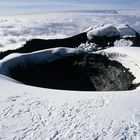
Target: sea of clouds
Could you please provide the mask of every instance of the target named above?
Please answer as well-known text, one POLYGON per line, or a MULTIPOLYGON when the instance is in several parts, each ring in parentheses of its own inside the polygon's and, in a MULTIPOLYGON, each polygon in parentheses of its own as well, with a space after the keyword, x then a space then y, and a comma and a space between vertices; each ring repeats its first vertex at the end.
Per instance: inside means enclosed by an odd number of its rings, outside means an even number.
POLYGON ((51 38, 62 38, 74 35, 80 33, 84 31, 91 26, 95 26, 104 24, 108 23, 115 24, 127 24, 139 32, 140 32, 140 15, 133 15, 129 10, 128 15, 126 11, 125 10, 124 15, 122 11, 119 13, 118 11, 118 14, 108 13, 104 14, 104 13, 97 14, 99 13, 77 12, 49 13, 37 14, 33 14, 9 15, 11 16, 6 15, 0 16, 0 51, 5 51, 3 50, 18 48, 22 46, 28 40, 34 38, 50 39, 51 38))

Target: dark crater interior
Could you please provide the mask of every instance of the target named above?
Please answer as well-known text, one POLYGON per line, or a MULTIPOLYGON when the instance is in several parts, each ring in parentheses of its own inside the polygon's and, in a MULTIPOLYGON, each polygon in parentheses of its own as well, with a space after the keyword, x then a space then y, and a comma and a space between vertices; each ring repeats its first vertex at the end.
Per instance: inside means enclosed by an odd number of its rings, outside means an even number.
POLYGON ((13 67, 9 69, 10 77, 11 77, 25 84, 39 87, 55 89, 69 90, 88 91, 115 91, 130 90, 134 89, 138 86, 131 83, 135 78, 128 70, 119 63, 115 61, 111 61, 105 56, 103 56, 99 54, 91 54, 85 53, 83 54, 76 54, 72 56, 68 56, 48 63, 48 62, 44 63, 44 62, 37 64, 33 64, 29 62, 28 61, 26 65, 18 64, 13 67))

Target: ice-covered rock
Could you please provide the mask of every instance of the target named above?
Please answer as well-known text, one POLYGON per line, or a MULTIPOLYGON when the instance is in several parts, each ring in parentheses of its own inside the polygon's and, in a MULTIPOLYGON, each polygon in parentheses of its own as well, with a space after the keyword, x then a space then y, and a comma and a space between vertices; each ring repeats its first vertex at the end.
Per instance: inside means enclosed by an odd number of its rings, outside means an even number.
POLYGON ((102 25, 104 26, 94 27, 88 32, 87 31, 87 36, 90 41, 94 36, 105 36, 109 37, 116 36, 120 35, 118 31, 115 26, 111 25, 102 25))
POLYGON ((133 42, 125 39, 119 39, 121 40, 117 40, 114 42, 114 46, 120 47, 127 46, 132 46, 133 44, 133 42))
POLYGON ((56 49, 54 48, 45 51, 41 51, 33 53, 24 54, 24 55, 21 54, 11 55, 0 61, 0 74, 2 74, 10 77, 25 84, 35 86, 47 88, 58 89, 68 90, 91 91, 103 91, 126 90, 133 89, 137 86, 132 83, 135 78, 128 70, 119 63, 115 61, 111 61, 105 56, 98 54, 91 54, 81 51, 77 49, 67 48, 60 48, 56 49))
POLYGON ((114 25, 116 24, 106 24, 104 25, 91 27, 85 31, 87 33, 88 43, 94 43, 97 49, 98 48, 102 48, 102 49, 115 46, 118 46, 119 43, 119 46, 138 46, 136 47, 140 46, 140 37, 139 33, 132 28, 128 25, 122 24, 114 25))
POLYGON ((117 25, 116 27, 121 37, 135 37, 138 33, 128 25, 120 24, 122 25, 117 25))
POLYGON ((104 25, 91 27, 82 33, 67 38, 55 39, 33 39, 28 41, 21 47, 17 49, 9 50, 0 53, 0 59, 2 59, 6 56, 12 53, 28 53, 37 51, 42 50, 59 47, 64 47, 75 48, 79 47, 81 49, 85 51, 90 51, 90 52, 99 50, 100 49, 108 48, 109 47, 116 46, 116 42, 120 43, 119 44, 119 46, 124 46, 124 41, 121 40, 124 39, 125 39, 125 44, 132 46, 140 46, 140 37, 139 33, 127 25, 122 25, 124 24, 118 25, 110 24, 106 24, 104 25))
POLYGON ((108 37, 118 36, 123 37, 135 37, 137 34, 137 32, 133 29, 127 25, 122 24, 120 25, 108 24, 104 24, 106 25, 97 26, 93 27, 88 30, 87 31, 87 36, 90 41, 92 39, 96 36, 101 37, 105 37, 103 36, 108 37))

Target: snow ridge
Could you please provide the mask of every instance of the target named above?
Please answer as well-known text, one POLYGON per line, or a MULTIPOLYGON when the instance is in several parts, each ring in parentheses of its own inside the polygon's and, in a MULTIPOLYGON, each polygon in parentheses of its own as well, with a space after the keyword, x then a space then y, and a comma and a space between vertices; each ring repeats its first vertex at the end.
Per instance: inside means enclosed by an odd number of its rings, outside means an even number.
POLYGON ((85 31, 87 31, 87 36, 90 41, 93 37, 94 36, 105 36, 109 37, 116 36, 120 36, 124 38, 127 37, 132 37, 136 36, 136 31, 131 28, 127 25, 121 24, 123 25, 108 24, 104 24, 106 25, 96 26, 92 27, 85 31))

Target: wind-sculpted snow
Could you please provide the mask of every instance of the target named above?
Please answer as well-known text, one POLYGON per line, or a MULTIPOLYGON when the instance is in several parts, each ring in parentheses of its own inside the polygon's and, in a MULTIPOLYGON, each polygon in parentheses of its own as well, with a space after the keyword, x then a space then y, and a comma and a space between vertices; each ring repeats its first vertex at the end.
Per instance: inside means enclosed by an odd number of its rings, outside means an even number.
MULTIPOLYGON (((30 140, 61 139, 104 139, 106 140, 111 139, 115 140, 122 139, 140 139, 140 111, 139 107, 140 105, 139 98, 140 100, 139 89, 127 92, 86 92, 54 90, 44 89, 31 87, 24 85, 16 83, 0 75, 1 94, 0 95, 0 138, 3 140, 9 140, 13 139, 17 140, 22 139, 20 140, 32 139, 30 140)), ((120 61, 137 77, 137 82, 140 82, 140 77, 137 75, 140 73, 139 48, 121 47, 105 50, 108 54, 111 59, 117 60, 121 57, 120 61), (114 55, 114 50, 118 54, 114 55), (125 61, 121 61, 122 58, 125 61)), ((12 58, 16 54, 5 57, 5 61, 12 58)))
MULTIPOLYGON (((57 90, 28 86, 23 84, 8 77, 9 68, 13 68, 17 64, 24 66, 30 61, 29 65, 45 62, 51 62, 57 59, 75 54, 83 53, 83 51, 73 48, 58 48, 49 49, 50 47, 45 50, 39 51, 39 49, 35 50, 40 52, 34 52, 27 54, 28 50, 24 52, 13 51, 17 48, 22 48, 26 41, 34 38, 45 39, 60 39, 79 34, 92 25, 93 25, 93 28, 98 26, 111 24, 114 25, 123 25, 122 29, 129 29, 123 26, 127 25, 139 33, 140 31, 140 15, 135 15, 134 17, 132 11, 128 11, 133 15, 124 14, 120 14, 120 11, 117 11, 117 14, 113 14, 105 15, 107 14, 94 15, 90 13, 76 14, 58 14, 30 15, 22 16, 0 17, 0 51, 4 51, 8 50, 8 52, 0 54, 1 59, 0 62, 0 140, 54 140, 58 139, 85 140, 97 139, 102 140, 140 140, 140 86, 133 90, 125 91, 96 92, 57 90)), ((140 50, 139 45, 135 47, 129 47, 137 45, 132 42, 139 42, 139 37, 134 40, 129 36, 132 30, 121 30, 119 33, 123 33, 120 39, 112 38, 114 43, 108 45, 107 49, 101 50, 105 46, 95 44, 95 42, 86 41, 86 43, 79 44, 82 50, 107 56, 109 59, 117 61, 137 78, 133 80, 133 84, 140 83, 140 50), (110 47, 112 46, 121 46, 119 47, 110 47)), ((116 29, 112 28, 111 30, 118 34, 118 29, 115 27, 116 29)), ((98 33, 96 29, 96 34, 98 33)))
POLYGON ((95 48, 99 48, 103 49, 108 47, 119 46, 126 46, 126 44, 127 42, 127 46, 140 46, 140 35, 137 31, 133 29, 128 25, 120 25, 110 24, 106 24, 101 26, 96 26, 92 27, 87 30, 86 29, 87 34, 88 42, 92 43, 95 48))
POLYGON ((96 26, 92 28, 88 31, 87 32, 87 36, 90 41, 94 36, 98 36, 103 37, 101 36, 111 37, 115 36, 128 37, 134 37, 138 34, 135 30, 131 28, 127 25, 117 25, 105 24, 107 25, 97 26, 96 28, 96 26))
MULTIPOLYGON (((122 139, 134 139, 139 138, 140 130, 139 132, 140 127, 139 120, 140 122, 139 112, 134 110, 130 110, 129 118, 126 119, 124 114, 126 112, 120 113, 118 111, 118 115, 124 115, 119 117, 120 119, 113 119, 113 117, 108 114, 103 114, 108 112, 109 107, 113 112, 113 106, 115 109, 115 105, 118 101, 121 105, 123 100, 125 103, 126 101, 125 97, 129 99, 128 93, 122 93, 123 96, 120 97, 121 94, 111 94, 113 93, 107 94, 108 93, 102 94, 92 94, 87 95, 91 98, 83 97, 85 98, 80 100, 76 99, 76 101, 67 103, 61 103, 61 105, 56 106, 46 97, 32 97, 29 95, 33 93, 26 92, 19 95, 14 96, 10 96, 0 101, 0 106, 2 107, 0 111, 0 138, 3 140, 12 140, 10 139, 19 140, 24 140, 28 139, 33 140, 40 140, 53 139, 51 140, 60 139, 88 139, 104 139, 106 140, 111 139, 115 140, 122 139)), ((84 96, 80 94, 79 92, 79 96, 84 96)), ((56 94, 56 97, 58 93, 60 95, 57 91, 56 94)), ((46 95, 49 91, 46 91, 46 95)), ((71 99, 71 95, 69 98, 71 99)))

